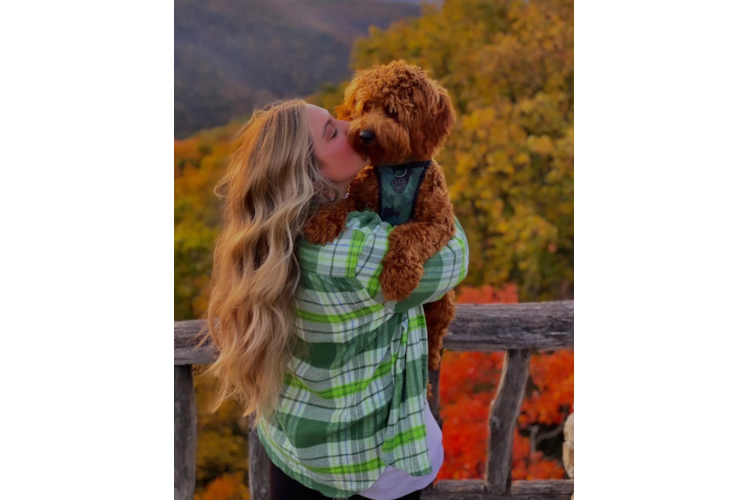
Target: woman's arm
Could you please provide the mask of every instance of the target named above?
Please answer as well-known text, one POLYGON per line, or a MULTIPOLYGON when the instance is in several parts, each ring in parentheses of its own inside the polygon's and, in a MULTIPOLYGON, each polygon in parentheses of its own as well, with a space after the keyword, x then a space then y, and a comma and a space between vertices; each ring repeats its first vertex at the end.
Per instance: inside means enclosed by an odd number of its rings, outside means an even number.
POLYGON ((379 279, 383 267, 382 262, 389 247, 388 237, 394 226, 382 221, 375 211, 365 210, 350 212, 347 218, 346 227, 334 241, 325 245, 317 245, 304 241, 300 247, 299 254, 303 268, 318 275, 349 280, 359 286, 363 286, 371 298, 380 304, 397 312, 403 312, 413 307, 438 300, 447 292, 455 287, 467 274, 469 255, 468 244, 464 231, 457 218, 454 219, 456 228, 454 237, 432 257, 424 262, 424 274, 417 288, 405 299, 397 302, 384 300, 379 279))
POLYGON ((403 312, 413 307, 438 300, 447 292, 455 287, 466 275, 468 270, 469 252, 467 240, 463 228, 455 217, 456 234, 432 257, 426 260, 423 267, 424 273, 417 288, 407 297, 399 301, 384 301, 379 278, 382 270, 382 262, 389 248, 389 233, 395 228, 389 224, 380 221, 378 225, 369 228, 361 244, 361 250, 356 271, 356 278, 367 290, 374 300, 398 312, 403 312))

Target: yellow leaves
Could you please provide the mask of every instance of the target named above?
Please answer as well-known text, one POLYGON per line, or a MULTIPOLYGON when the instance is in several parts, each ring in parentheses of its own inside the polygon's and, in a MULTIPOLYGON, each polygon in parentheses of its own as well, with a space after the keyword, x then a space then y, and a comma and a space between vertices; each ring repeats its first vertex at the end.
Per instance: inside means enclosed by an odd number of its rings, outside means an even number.
POLYGON ((462 177, 467 176, 471 173, 472 169, 477 165, 477 161, 475 157, 470 155, 460 154, 457 158, 457 163, 455 167, 458 176, 462 177))
POLYGON ((486 156, 487 164, 487 171, 490 173, 499 173, 511 176, 514 174, 514 165, 510 162, 507 154, 505 150, 501 149, 490 153, 486 156))
POLYGON ((554 150, 553 142, 549 136, 545 135, 539 137, 533 136, 529 136, 527 140, 527 144, 530 150, 535 153, 543 155, 550 155, 554 150))
POLYGON ((463 130, 468 130, 472 131, 478 128, 478 124, 480 123, 480 118, 477 112, 467 115, 463 115, 461 122, 463 130))
POLYGON ((450 199, 454 199, 456 197, 456 193, 464 192, 467 188, 467 177, 462 177, 457 179, 451 184, 450 188, 450 199))
POLYGON ((513 122, 508 125, 507 130, 510 142, 515 144, 522 143, 526 140, 527 135, 523 128, 513 122))
POLYGON ((480 209, 484 211, 490 206, 490 201, 488 198, 482 197, 479 196, 477 199, 473 200, 474 207, 478 209, 480 209))
POLYGON ((564 173, 561 169, 557 168, 559 162, 553 161, 551 163, 552 167, 545 177, 545 181, 549 184, 556 184, 563 181, 564 177, 564 173))
POLYGON ((534 100, 528 98, 524 98, 518 101, 517 108, 520 112, 527 114, 531 113, 536 107, 534 100))
MULTIPOLYGON (((490 219, 496 221, 496 220, 503 221, 503 214, 505 206, 504 202, 501 198, 497 198, 494 192, 494 198, 491 206, 487 212, 490 219)), ((497 227, 501 228, 501 223, 499 223, 497 227)))
POLYGON ((462 128, 466 131, 471 131, 473 132, 485 128, 485 125, 494 123, 496 111, 494 108, 487 108, 483 107, 475 110, 469 114, 461 116, 461 122, 462 128))
POLYGON ((520 152, 512 158, 515 164, 516 164, 521 166, 529 163, 530 161, 530 157, 527 153, 523 152, 520 152))

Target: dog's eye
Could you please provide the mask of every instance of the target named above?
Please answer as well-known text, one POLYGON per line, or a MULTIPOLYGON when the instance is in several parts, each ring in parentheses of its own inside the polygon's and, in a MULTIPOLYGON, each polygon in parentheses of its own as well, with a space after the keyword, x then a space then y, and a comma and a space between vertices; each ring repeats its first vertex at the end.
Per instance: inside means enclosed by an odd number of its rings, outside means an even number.
POLYGON ((395 118, 397 115, 395 111, 393 110, 387 110, 386 112, 386 116, 389 118, 395 118))

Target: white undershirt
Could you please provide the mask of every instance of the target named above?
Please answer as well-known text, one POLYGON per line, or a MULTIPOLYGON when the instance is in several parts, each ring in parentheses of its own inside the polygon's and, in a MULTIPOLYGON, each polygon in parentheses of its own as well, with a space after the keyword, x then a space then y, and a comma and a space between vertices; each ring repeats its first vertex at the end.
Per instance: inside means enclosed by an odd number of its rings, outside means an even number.
POLYGON ((364 497, 375 500, 394 500, 413 492, 424 488, 434 481, 444 461, 444 451, 442 441, 442 432, 431 412, 428 403, 425 407, 425 415, 427 439, 427 444, 432 465, 432 474, 425 476, 414 477, 402 470, 389 465, 371 487, 358 494, 364 497))

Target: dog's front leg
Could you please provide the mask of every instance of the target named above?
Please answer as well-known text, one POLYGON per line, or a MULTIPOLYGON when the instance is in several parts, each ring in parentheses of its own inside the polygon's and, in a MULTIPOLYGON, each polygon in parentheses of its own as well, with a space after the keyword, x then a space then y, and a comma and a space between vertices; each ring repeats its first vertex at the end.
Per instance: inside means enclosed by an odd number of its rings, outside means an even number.
POLYGON ((345 198, 337 202, 324 205, 319 208, 307 221, 304 226, 304 233, 308 242, 314 244, 325 244, 334 241, 340 234, 344 230, 347 219, 348 213, 355 210, 355 202, 350 198, 345 198))
POLYGON ((380 282, 385 300, 402 300, 406 298, 417 288, 424 273, 423 265, 425 261, 437 253, 450 239, 454 234, 454 225, 418 221, 420 222, 411 222, 395 227, 389 235, 389 249, 383 260, 383 268, 380 278, 380 282))

